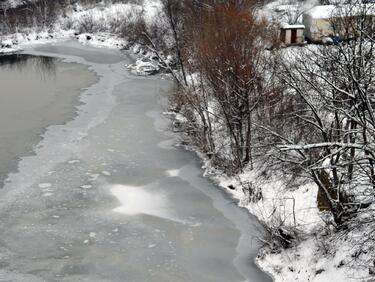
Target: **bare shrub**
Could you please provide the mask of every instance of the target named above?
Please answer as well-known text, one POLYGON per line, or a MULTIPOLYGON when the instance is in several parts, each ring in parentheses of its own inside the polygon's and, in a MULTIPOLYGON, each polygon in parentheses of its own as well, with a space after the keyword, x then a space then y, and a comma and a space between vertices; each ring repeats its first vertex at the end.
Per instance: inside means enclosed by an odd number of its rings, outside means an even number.
POLYGON ((131 43, 143 43, 143 35, 146 30, 146 25, 144 21, 142 9, 137 11, 133 11, 130 13, 122 16, 111 22, 111 29, 114 33, 119 35, 120 37, 125 38, 131 43), (120 18, 120 20, 117 19, 120 18))
POLYGON ((88 13, 90 14, 85 15, 79 23, 78 32, 81 33, 87 33, 102 32, 106 32, 109 30, 108 29, 105 22, 104 21, 96 20, 92 13, 88 13))
POLYGON ((271 251, 276 253, 285 248, 290 248, 297 244, 300 241, 301 231, 296 229, 295 227, 285 225, 285 219, 283 219, 279 216, 273 216, 271 220, 266 222, 261 222, 263 229, 267 235, 263 238, 258 239, 265 244, 271 251))
POLYGON ((309 178, 316 183, 319 189, 317 200, 321 209, 329 210, 338 228, 347 228, 347 222, 355 215, 359 209, 371 205, 375 191, 375 139, 374 92, 375 86, 373 74, 375 70, 374 50, 375 44, 375 28, 368 14, 370 11, 368 5, 343 5, 344 11, 340 11, 342 16, 333 19, 333 27, 343 40, 332 46, 322 46, 296 51, 286 60, 281 60, 281 66, 277 77, 288 87, 285 93, 292 102, 291 106, 286 112, 280 112, 279 121, 285 123, 287 127, 281 127, 276 123, 277 127, 270 125, 269 131, 278 141, 274 142, 277 154, 274 158, 290 165, 286 167, 289 172, 294 169, 300 172, 302 177, 309 178))
POLYGON ((52 29, 59 13, 62 13, 68 4, 65 0, 58 0, 54 1, 48 0, 38 0, 40 1, 27 2, 15 8, 5 9, 1 11, 0 15, 1 25, 1 29, 3 33, 12 33, 33 28, 38 31, 43 30, 48 30, 52 31, 52 29))
POLYGON ((268 40, 267 35, 271 38, 274 32, 271 24, 264 20, 258 20, 254 12, 246 10, 240 10, 233 5, 217 5, 213 11, 206 12, 203 16, 202 30, 197 37, 198 43, 198 62, 204 71, 205 77, 212 92, 212 97, 219 106, 220 114, 224 121, 230 142, 230 146, 234 160, 233 167, 235 171, 239 171, 248 165, 252 166, 254 133, 255 112, 265 96, 274 91, 272 83, 272 75, 266 75, 269 71, 269 66, 264 47, 268 40))

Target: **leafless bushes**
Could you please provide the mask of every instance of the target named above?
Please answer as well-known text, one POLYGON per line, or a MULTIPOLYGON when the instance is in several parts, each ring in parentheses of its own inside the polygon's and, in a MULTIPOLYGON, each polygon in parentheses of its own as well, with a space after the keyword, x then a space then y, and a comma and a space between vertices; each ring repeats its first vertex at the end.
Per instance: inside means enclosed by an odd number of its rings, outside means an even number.
POLYGON ((252 149, 255 136, 253 132, 258 110, 275 89, 272 83, 272 75, 264 76, 269 67, 264 46, 271 45, 273 40, 273 26, 266 21, 257 18, 252 10, 245 9, 234 3, 216 4, 209 8, 204 8, 186 5, 181 7, 177 6, 171 1, 167 1, 166 8, 174 44, 175 56, 178 68, 182 71, 175 76, 180 87, 180 94, 175 97, 178 101, 178 109, 183 111, 185 116, 189 119, 189 134, 193 141, 210 157, 212 162, 229 173, 237 173, 247 166, 252 165, 253 155, 252 149), (183 9, 186 16, 176 19, 175 13, 183 9))
POLYGON ((276 46, 275 31, 272 25, 254 16, 248 9, 244 10, 233 4, 212 4, 198 7, 186 4, 182 1, 177 4, 170 0, 165 2, 174 54, 180 71, 173 74, 179 87, 173 101, 176 110, 182 112, 187 119, 185 128, 192 141, 211 158, 211 163, 231 174, 236 174, 246 168, 251 170, 254 154, 262 157, 255 159, 269 162, 269 168, 282 170, 294 179, 309 179, 319 187, 317 202, 321 211, 328 211, 332 216, 332 222, 338 229, 347 228, 347 222, 357 215, 358 211, 371 205, 375 191, 375 117, 374 113, 375 95, 374 73, 375 69, 374 47, 374 26, 369 19, 366 5, 356 6, 356 17, 343 17, 334 25, 343 41, 333 46, 313 46, 293 52, 275 49, 268 51, 267 46, 276 46))
POLYGON ((26 3, 16 8, 8 9, 3 9, 0 17, 1 23, 1 30, 2 34, 12 33, 16 32, 20 30, 32 28, 37 29, 50 29, 52 28, 58 14, 67 5, 64 0, 59 1, 43 0, 37 1, 31 1, 26 3))
POLYGON ((257 20, 256 16, 246 11, 238 11, 232 6, 227 7, 218 7, 215 15, 209 14, 202 31, 198 58, 212 93, 211 94, 219 108, 219 112, 222 117, 229 136, 231 150, 234 160, 233 166, 237 172, 249 165, 252 166, 252 153, 254 133, 254 123, 256 119, 256 111, 261 107, 264 100, 273 91, 272 82, 272 75, 268 77, 264 75, 270 67, 265 57, 266 53, 264 47, 267 43, 267 34, 273 28, 265 21, 257 20), (215 30, 221 31, 217 34, 215 30))
POLYGON ((95 20, 94 16, 91 14, 87 14, 80 20, 78 30, 79 33, 86 33, 103 32, 107 31, 106 23, 103 21, 101 21, 95 20))
POLYGON ((280 207, 275 206, 274 209, 275 214, 272 214, 269 218, 265 218, 261 222, 263 229, 266 234, 263 238, 258 238, 262 243, 267 246, 270 251, 276 253, 283 249, 292 247, 297 245, 302 239, 305 235, 302 230, 297 229, 296 224, 289 224, 290 218, 288 218, 288 215, 283 215, 275 211, 280 207))
POLYGON ((4 9, 0 15, 1 24, 0 26, 2 34, 7 34, 26 31, 32 29, 36 31, 46 30, 51 32, 60 14, 63 18, 63 28, 67 29, 75 29, 80 33, 87 33, 106 32, 114 34, 127 39, 132 43, 137 42, 142 42, 143 38, 142 34, 146 29, 143 17, 143 13, 140 1, 135 0, 119 1, 108 1, 107 6, 102 6, 104 1, 88 0, 75 2, 86 8, 88 12, 82 13, 82 18, 69 18, 69 11, 76 8, 72 1, 64 0, 39 0, 37 1, 28 1, 26 4, 13 9, 4 9), (108 14, 100 16, 100 7, 105 7, 116 2, 119 2, 133 5, 134 9, 120 9, 113 14, 108 14), (91 9, 97 7, 97 10, 91 9), (100 6, 96 6, 101 2, 100 6))
POLYGON ((115 26, 112 22, 112 27, 113 33, 118 34, 120 37, 125 38, 131 43, 142 43, 144 42, 144 38, 143 34, 146 29, 146 24, 143 17, 142 11, 138 11, 133 13, 131 20, 124 18, 123 19, 121 23, 118 27, 119 28, 114 28, 115 26))
MULTIPOLYGON (((272 29, 255 21, 246 22, 237 11, 224 6, 223 11, 210 10, 208 18, 201 17, 203 24, 196 41, 198 53, 195 69, 199 71, 207 102, 195 103, 195 107, 203 112, 210 125, 201 118, 198 123, 203 129, 212 131, 203 133, 207 138, 213 137, 213 157, 217 156, 223 168, 231 167, 233 170, 226 171, 236 173, 245 167, 251 168, 252 152, 263 153, 262 159, 273 162, 270 167, 280 169, 296 178, 307 178, 316 183, 319 189, 317 201, 321 211, 329 211, 333 218, 333 224, 339 228, 347 228, 347 223, 358 211, 371 205, 375 191, 375 131, 374 104, 375 87, 373 74, 375 70, 374 50, 375 38, 374 26, 369 19, 367 6, 355 6, 356 17, 341 17, 340 22, 335 25, 344 40, 336 46, 314 46, 292 52, 279 51, 281 56, 265 51, 266 42, 272 42, 272 36, 266 37, 268 29, 272 35, 272 29), (218 132, 223 143, 223 147, 217 147, 218 132), (221 28, 221 21, 225 22, 225 29, 221 28), (245 32, 250 30, 250 36, 245 32), (270 156, 268 160, 264 156, 270 156)), ((202 115, 195 114, 196 119, 202 115)))
MULTIPOLYGON (((277 147, 280 151, 279 158, 295 167, 306 177, 310 177, 319 187, 318 201, 322 208, 330 211, 337 226, 342 227, 349 218, 355 215, 359 207, 370 206, 375 190, 375 161, 374 157, 375 131, 374 104, 375 85, 373 75, 375 69, 374 42, 375 34, 373 24, 368 24, 366 10, 354 17, 341 17, 339 24, 335 25, 344 41, 334 46, 325 46, 306 48, 306 52, 300 52, 288 61, 283 62, 278 77, 287 85, 291 95, 295 100, 294 109, 288 114, 293 121, 292 125, 293 131, 299 133, 299 139, 293 138, 274 129, 274 136, 282 137, 277 147), (306 128, 308 132, 298 131, 298 128, 306 128)), ((357 10, 363 6, 350 7, 357 10)))

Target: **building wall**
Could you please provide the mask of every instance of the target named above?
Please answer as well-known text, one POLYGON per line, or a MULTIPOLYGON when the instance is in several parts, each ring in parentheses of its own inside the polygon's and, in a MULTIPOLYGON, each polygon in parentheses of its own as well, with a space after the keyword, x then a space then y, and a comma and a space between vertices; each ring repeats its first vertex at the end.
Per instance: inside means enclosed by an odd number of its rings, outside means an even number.
POLYGON ((320 41, 325 37, 332 36, 333 32, 331 23, 330 19, 314 19, 310 17, 311 16, 305 14, 304 16, 303 14, 303 23, 305 26, 305 36, 312 41, 320 41))
POLYGON ((297 43, 303 43, 304 41, 304 30, 302 29, 298 29, 297 32, 297 43))
POLYGON ((312 30, 312 39, 315 40, 319 41, 323 39, 325 37, 332 36, 333 34, 332 26, 330 20, 328 19, 314 19, 313 22, 311 32, 312 30))
POLYGON ((338 14, 330 17, 324 16, 320 18, 314 17, 307 13, 303 15, 303 23, 305 26, 305 37, 309 39, 314 42, 322 41, 323 38, 328 37, 335 36, 343 38, 348 37, 354 37, 358 34, 356 30, 350 28, 351 26, 355 27, 358 23, 358 21, 363 21, 364 19, 367 23, 365 24, 375 24, 375 15, 370 14, 364 17, 360 15, 348 16, 338 14), (333 29, 333 25, 335 24, 335 20, 337 20, 336 26, 336 30, 333 29), (342 26, 342 21, 345 21, 345 27, 342 26))
POLYGON ((303 24, 305 25, 305 29, 304 31, 305 37, 311 40, 312 40, 311 28, 312 24, 312 20, 311 16, 307 15, 309 14, 304 14, 303 17, 303 24))

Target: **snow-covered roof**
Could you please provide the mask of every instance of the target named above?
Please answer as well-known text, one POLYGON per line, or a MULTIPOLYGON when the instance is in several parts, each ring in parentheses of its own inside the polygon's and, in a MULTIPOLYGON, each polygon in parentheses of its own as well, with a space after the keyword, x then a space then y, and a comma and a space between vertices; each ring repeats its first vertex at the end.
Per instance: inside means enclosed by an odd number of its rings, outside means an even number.
POLYGON ((279 26, 283 29, 305 29, 305 26, 301 24, 296 24, 292 25, 292 24, 283 23, 279 26))
POLYGON ((328 19, 335 16, 340 14, 354 16, 359 15, 364 12, 365 10, 367 15, 375 15, 375 5, 373 4, 367 4, 367 6, 361 5, 324 5, 316 6, 306 11, 304 14, 308 15, 313 18, 316 19, 328 19))

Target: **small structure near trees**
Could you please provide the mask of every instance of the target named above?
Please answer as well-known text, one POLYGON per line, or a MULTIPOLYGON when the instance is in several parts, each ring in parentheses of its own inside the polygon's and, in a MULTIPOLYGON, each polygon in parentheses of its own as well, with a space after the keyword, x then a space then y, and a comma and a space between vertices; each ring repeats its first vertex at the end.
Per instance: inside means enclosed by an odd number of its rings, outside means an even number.
POLYGON ((303 25, 298 25, 282 24, 280 28, 280 39, 284 44, 289 45, 296 44, 300 44, 304 43, 304 32, 305 26, 303 25))

